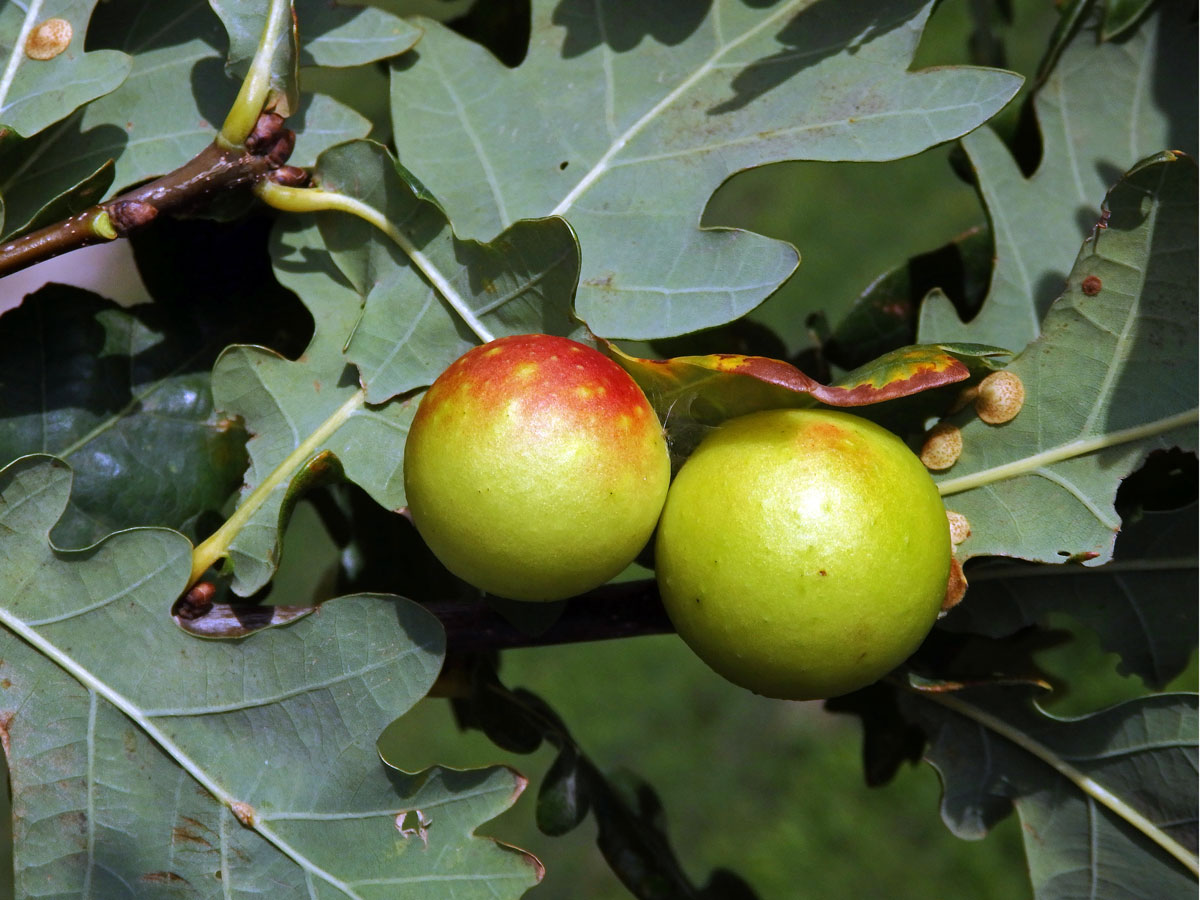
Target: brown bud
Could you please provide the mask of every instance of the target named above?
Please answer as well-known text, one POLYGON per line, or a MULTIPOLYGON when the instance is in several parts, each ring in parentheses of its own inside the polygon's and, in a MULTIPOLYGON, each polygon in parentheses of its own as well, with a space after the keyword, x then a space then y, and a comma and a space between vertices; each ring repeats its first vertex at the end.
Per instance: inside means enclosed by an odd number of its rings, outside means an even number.
POLYGON ((1000 424, 1010 421, 1021 411, 1025 398, 1025 391, 1022 380, 1014 373, 1004 370, 989 374, 979 385, 979 394, 975 402, 975 408, 980 419, 989 424, 1000 424))
POLYGON ((270 171, 266 177, 272 182, 289 187, 306 187, 310 180, 310 173, 301 168, 290 166, 282 166, 270 171))
POLYGON ((177 601, 172 614, 186 621, 192 621, 205 615, 213 608, 213 598, 217 592, 215 586, 209 582, 198 582, 177 601))
POLYGON ((286 129, 280 133, 265 155, 274 166, 282 166, 290 156, 294 149, 295 143, 295 135, 293 131, 286 129))
POLYGON ((31 59, 43 61, 52 59, 64 52, 69 45, 73 35, 73 28, 69 21, 61 18, 52 18, 44 21, 35 27, 28 36, 25 43, 25 53, 31 59))
POLYGON ((940 471, 950 468, 958 459, 962 452, 963 442, 961 431, 957 426, 943 422, 934 426, 927 436, 920 453, 920 460, 929 470, 940 471))
POLYGON ((157 216, 159 210, 150 203, 138 200, 113 202, 107 208, 110 219, 118 235, 124 236, 133 230, 147 224, 157 216))
POLYGON ((283 127, 284 118, 275 112, 264 112, 258 118, 252 131, 245 139, 244 143, 248 151, 257 155, 263 153, 272 148, 283 127))
POLYGON ((970 521, 962 514, 948 509, 946 513, 949 525, 951 544, 954 546, 961 544, 971 533, 970 521))

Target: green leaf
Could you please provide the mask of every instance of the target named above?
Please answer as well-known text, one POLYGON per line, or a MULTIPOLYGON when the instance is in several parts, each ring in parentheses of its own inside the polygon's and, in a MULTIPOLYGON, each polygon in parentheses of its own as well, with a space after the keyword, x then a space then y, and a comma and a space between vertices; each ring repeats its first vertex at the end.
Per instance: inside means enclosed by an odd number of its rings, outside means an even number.
POLYGON ((1108 41, 1120 37, 1127 31, 1132 28, 1153 4, 1153 0, 1103 0, 1103 25, 1101 31, 1101 40, 1108 41))
POLYGON ((359 141, 326 151, 315 170, 322 188, 358 199, 379 211, 421 255, 412 259, 392 239, 362 219, 336 211, 320 215, 321 234, 340 270, 358 292, 365 307, 346 347, 346 357, 358 367, 371 404, 431 383, 453 360, 484 339, 470 328, 447 300, 468 308, 490 336, 536 332, 582 338, 586 331, 573 315, 572 298, 579 270, 579 250, 570 228, 560 218, 517 222, 489 244, 456 238, 443 212, 421 186, 410 184, 381 145, 359 141))
POLYGON ((53 453, 68 461, 76 471, 76 490, 54 536, 60 546, 88 546, 113 531, 138 525, 163 525, 192 532, 201 513, 219 510, 238 484, 245 464, 243 429, 214 412, 209 387, 209 368, 231 335, 262 333, 253 321, 220 320, 219 311, 229 312, 228 304, 182 310, 151 303, 127 310, 86 291, 51 284, 0 318, 0 462, 31 453, 53 453))
MULTIPOLYGON (((116 191, 176 169, 211 143, 236 95, 238 84, 223 73, 222 62, 225 39, 221 24, 203 0, 184 0, 169 4, 137 4, 138 15, 130 14, 130 0, 114 0, 98 9, 89 38, 97 44, 127 50, 134 58, 133 70, 122 86, 17 148, 0 171, 0 195, 4 196, 10 223, 30 222, 55 197, 77 188, 111 160, 116 160, 112 184, 116 191)), ((297 131, 296 147, 290 162, 301 167, 313 164, 321 151, 340 142, 366 135, 371 124, 350 109, 324 95, 306 95, 287 125, 297 131)))
POLYGON ((70 217, 99 202, 111 185, 114 173, 114 164, 110 160, 103 163, 96 171, 79 182, 66 188, 55 197, 48 199, 39 183, 31 186, 25 183, 15 185, 10 197, 12 214, 0 223, 0 235, 7 239, 54 223, 70 217))
POLYGON ((823 350, 834 364, 847 369, 862 365, 885 353, 915 341, 917 315, 921 302, 931 290, 942 288, 964 298, 967 305, 977 307, 983 297, 993 262, 991 234, 984 226, 971 229, 937 250, 919 255, 877 276, 859 296, 823 343, 823 350), (947 273, 956 274, 957 285, 946 284, 947 273))
MULTIPOLYGON (((272 88, 294 99, 296 66, 358 66, 399 55, 410 49, 421 36, 421 31, 398 14, 378 6, 339 0, 294 0, 291 5, 298 32, 293 36, 287 28, 275 48, 272 66, 272 88)), ((209 0, 229 35, 228 70, 239 79, 246 73, 259 45, 273 0, 236 0, 209 0)))
POLYGON ((939 625, 945 629, 1001 637, 1043 621, 1052 612, 1066 612, 1096 632, 1104 649, 1121 655, 1121 672, 1139 675, 1150 686, 1160 689, 1186 669, 1197 644, 1197 542, 1196 509, 1194 505, 1179 511, 1150 513, 1122 529, 1116 543, 1113 562, 1097 568, 1072 565, 1049 567, 997 560, 984 562, 967 570, 970 586, 965 599, 939 625))
POLYGON ((1026 398, 1021 414, 1001 426, 988 426, 967 410, 949 420, 962 427, 963 453, 952 469, 936 479, 949 507, 964 514, 972 524, 972 536, 961 548, 960 559, 981 555, 1013 556, 1045 563, 1083 557, 1098 565, 1109 560, 1120 521, 1112 505, 1120 480, 1139 466, 1151 449, 1175 446, 1195 448, 1197 291, 1196 164, 1178 154, 1164 154, 1139 165, 1108 194, 1106 218, 1080 250, 1066 290, 1046 318, 1042 335, 1006 368, 1023 380, 1026 398))
MULTIPOLYGON (((254 103, 254 108, 261 102, 287 118, 298 106, 298 42, 296 13, 292 0, 242 0, 232 3, 227 0, 209 0, 210 6, 221 19, 229 37, 229 48, 225 65, 226 71, 240 82, 253 82, 263 71, 267 76, 269 86, 254 103), (261 48, 263 56, 260 61, 257 57, 261 48), (257 70, 255 75, 249 75, 251 68, 257 70)), ((250 125, 258 115, 260 109, 252 108, 253 116, 246 121, 250 125)), ((245 101, 239 94, 239 104, 245 101)), ((233 139, 240 141, 243 134, 233 139)))
POLYGON ((0 7, 0 122, 28 139, 81 106, 116 89, 130 72, 131 60, 126 54, 109 50, 84 51, 85 36, 96 0, 41 0, 29 3, 8 3, 0 7))
POLYGON ((246 445, 252 462, 245 476, 238 519, 227 522, 232 540, 229 550, 236 592, 245 597, 267 584, 279 562, 280 531, 286 520, 286 509, 310 474, 304 468, 328 451, 348 478, 361 486, 387 510, 404 506, 402 467, 404 446, 415 405, 410 399, 369 406, 355 370, 341 351, 360 314, 360 296, 336 270, 314 226, 290 232, 281 227, 273 238, 271 251, 278 281, 298 294, 312 313, 316 328, 310 345, 294 362, 263 347, 235 346, 224 351, 213 371, 214 403, 223 413, 240 416, 252 436, 246 445))
POLYGON ((0 472, 0 624, 4 625, 0 687, 5 742, 14 795, 17 895, 44 895, 49 885, 62 896, 146 896, 158 886, 240 895, 381 898, 397 895, 441 897, 452 883, 463 897, 515 896, 538 879, 536 860, 470 835, 477 824, 510 806, 524 780, 504 767, 462 773, 434 769, 410 776, 383 767, 374 744, 385 725, 427 692, 441 666, 444 636, 439 623, 420 607, 396 597, 361 595, 334 600, 303 621, 237 642, 198 642, 173 626, 166 609, 188 580, 191 547, 175 532, 147 529, 124 532, 83 553, 64 553, 48 544, 48 533, 68 500, 70 470, 49 457, 26 457, 0 472), (421 809, 428 845, 399 829, 421 809))
POLYGON ((1185 866, 1113 810, 1082 790, 1051 763, 1063 763, 1109 792, 1119 805, 1140 815, 1189 854, 1195 855, 1197 827, 1195 792, 1197 712, 1195 694, 1170 694, 1138 699, 1080 719, 1061 719, 1049 716, 1028 702, 1025 689, 992 687, 952 693, 901 697, 905 709, 923 725, 931 741, 925 757, 938 771, 944 786, 942 814, 947 826, 960 838, 979 839, 1014 806, 1020 817, 1036 900, 1063 900, 1085 896, 1105 900, 1170 900, 1195 896, 1196 881, 1185 866), (1040 757, 1013 740, 1027 741, 1046 754, 1040 757))
POLYGON ((396 14, 378 6, 341 2, 331 3, 326 0, 301 0, 295 4, 297 18, 300 24, 300 65, 340 67, 358 66, 399 55, 410 49, 421 37, 421 30, 396 14))
POLYGON ((595 333, 607 337, 652 338, 684 333, 736 319, 766 298, 795 269, 797 254, 789 245, 745 231, 697 227, 710 194, 735 171, 785 159, 882 160, 909 155, 972 130, 1006 104, 1021 83, 1013 74, 965 67, 905 72, 932 6, 914 1, 839 5, 790 0, 772 5, 721 0, 703 8, 649 3, 629 6, 543 0, 534 4, 531 46, 523 65, 510 71, 482 48, 429 21, 418 50, 393 68, 392 112, 399 159, 434 191, 463 235, 488 238, 519 219, 563 214, 580 236, 583 260, 577 311, 595 333))
POLYGON ((968 323, 960 322, 952 306, 943 297, 924 304, 918 335, 922 342, 961 340, 1000 345, 1018 352, 1041 333, 1039 324, 1053 300, 1061 293, 1076 247, 1099 218, 1099 204, 1120 175, 1144 157, 1170 147, 1195 153, 1196 111, 1194 91, 1196 29, 1184 4, 1164 4, 1158 13, 1123 42, 1097 45, 1093 29, 1080 27, 1033 101, 1042 142, 1042 161, 1033 176, 1026 179, 1000 138, 989 128, 980 129, 964 139, 990 219, 997 258, 988 295, 979 314, 968 323))

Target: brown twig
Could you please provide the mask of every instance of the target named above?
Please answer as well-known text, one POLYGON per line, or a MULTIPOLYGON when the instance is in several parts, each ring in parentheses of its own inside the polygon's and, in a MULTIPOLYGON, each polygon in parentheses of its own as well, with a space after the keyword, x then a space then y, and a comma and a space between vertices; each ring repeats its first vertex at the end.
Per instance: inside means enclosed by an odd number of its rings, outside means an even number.
POLYGON ((180 168, 149 183, 62 221, 27 234, 0 246, 0 277, 73 250, 125 236, 150 222, 160 214, 193 209, 215 195, 259 180, 284 166, 294 144, 294 134, 283 126, 285 121, 274 112, 264 112, 243 147, 228 149, 212 144, 180 168))
POLYGON ((532 635, 518 628, 497 612, 482 602, 435 602, 425 607, 440 620, 446 629, 448 652, 460 653, 600 640, 669 633, 674 629, 663 607, 654 581, 648 580, 604 586, 568 601, 559 619, 542 633, 532 635))

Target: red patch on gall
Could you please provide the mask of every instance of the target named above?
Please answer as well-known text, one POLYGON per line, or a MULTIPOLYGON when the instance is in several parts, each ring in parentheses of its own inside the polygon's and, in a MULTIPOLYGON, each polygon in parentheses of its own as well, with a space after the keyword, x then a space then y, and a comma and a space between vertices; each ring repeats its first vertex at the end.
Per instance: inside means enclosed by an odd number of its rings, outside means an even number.
POLYGON ((416 416, 421 419, 433 407, 445 408, 448 402, 460 407, 469 406, 479 418, 504 414, 517 398, 523 417, 534 419, 542 417, 595 433, 612 433, 622 416, 643 422, 650 410, 642 390, 620 366, 596 350, 561 337, 542 335, 516 335, 501 338, 465 353, 436 380, 416 416))

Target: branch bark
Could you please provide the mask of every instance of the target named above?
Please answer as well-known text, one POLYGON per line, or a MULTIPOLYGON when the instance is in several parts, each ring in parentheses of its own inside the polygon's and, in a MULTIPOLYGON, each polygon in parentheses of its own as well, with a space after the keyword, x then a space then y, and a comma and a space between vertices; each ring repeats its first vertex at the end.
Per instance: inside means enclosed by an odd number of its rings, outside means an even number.
POLYGON ((73 250, 123 237, 148 224, 161 213, 179 212, 197 208, 217 194, 262 180, 278 170, 295 171, 284 165, 294 145, 294 134, 283 127, 283 118, 272 112, 262 114, 244 146, 228 149, 212 144, 180 168, 149 183, 62 221, 27 234, 0 246, 0 277, 73 250))
POLYGON ((538 634, 530 634, 520 629, 498 612, 481 602, 437 602, 426 604, 426 609, 437 617, 446 629, 448 653, 463 653, 633 637, 645 635, 672 633, 674 629, 662 605, 656 584, 652 580, 607 585, 566 601, 562 614, 550 627, 538 634))

